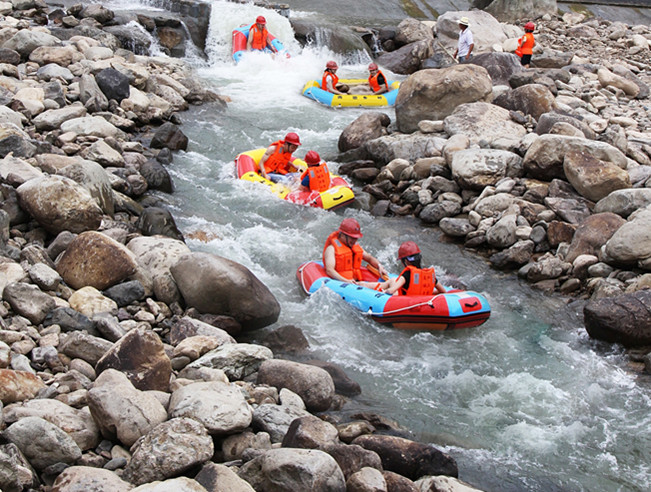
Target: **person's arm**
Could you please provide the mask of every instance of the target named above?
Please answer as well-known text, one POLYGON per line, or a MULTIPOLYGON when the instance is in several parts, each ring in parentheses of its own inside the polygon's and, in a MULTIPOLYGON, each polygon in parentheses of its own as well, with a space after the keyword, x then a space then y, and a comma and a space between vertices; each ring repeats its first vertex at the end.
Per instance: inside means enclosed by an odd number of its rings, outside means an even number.
POLYGON ((472 42, 469 46, 469 50, 466 56, 466 60, 469 60, 474 47, 474 45, 472 42))
POLYGON ((380 89, 374 94, 378 95, 383 94, 388 92, 386 79, 383 74, 380 74, 377 81, 380 87, 380 89))
POLYGON ((272 41, 268 35, 267 38, 267 45, 270 50, 274 53, 278 53, 278 50, 273 46, 272 41))
POLYGON ((326 80, 326 89, 327 91, 335 94, 342 95, 343 93, 337 90, 334 86, 332 77, 327 77, 326 80))
POLYGON ((331 278, 344 282, 351 283, 355 283, 355 281, 344 277, 337 272, 335 268, 336 263, 334 246, 330 245, 325 249, 324 255, 324 265, 326 274, 331 278))
POLYGON ((246 50, 249 51, 251 51, 253 37, 251 31, 250 29, 247 38, 246 50))
POLYGON ((384 277, 389 276, 387 272, 377 259, 365 251, 364 250, 363 259, 365 261, 377 270, 380 276, 380 277, 384 277))
POLYGON ((469 60, 474 47, 474 40, 472 32, 468 28, 468 36, 467 40, 469 44, 469 48, 468 52, 466 56, 466 60, 469 60))
POLYGON ((402 276, 397 277, 397 278, 389 280, 389 285, 385 290, 384 288, 384 292, 388 294, 395 295, 399 290, 404 285, 406 281, 404 277, 402 276))
POLYGON ((265 170, 264 165, 264 164, 273 153, 275 152, 276 148, 275 146, 269 146, 262 157, 259 162, 258 165, 259 166, 261 175, 268 180, 268 176, 265 170))
POLYGON ((434 292, 435 294, 438 293, 442 294, 447 292, 446 288, 437 280, 435 286, 434 292))

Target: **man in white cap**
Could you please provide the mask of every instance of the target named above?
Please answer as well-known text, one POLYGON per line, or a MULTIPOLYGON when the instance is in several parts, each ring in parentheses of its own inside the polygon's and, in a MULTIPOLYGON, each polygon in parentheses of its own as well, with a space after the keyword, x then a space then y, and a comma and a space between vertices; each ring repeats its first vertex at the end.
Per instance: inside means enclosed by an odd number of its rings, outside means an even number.
POLYGON ((454 54, 454 58, 462 62, 470 59, 470 56, 474 47, 474 41, 472 33, 468 26, 469 26, 469 19, 466 17, 462 17, 458 22, 460 30, 457 49, 454 54))

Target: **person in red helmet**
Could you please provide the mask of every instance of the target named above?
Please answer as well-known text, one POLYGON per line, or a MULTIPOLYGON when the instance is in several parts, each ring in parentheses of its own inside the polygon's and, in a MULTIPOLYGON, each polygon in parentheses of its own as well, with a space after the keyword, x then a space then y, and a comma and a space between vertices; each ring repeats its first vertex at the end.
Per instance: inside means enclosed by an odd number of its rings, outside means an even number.
POLYGON ((331 60, 326 63, 326 67, 322 77, 321 87, 322 89, 335 94, 342 95, 347 93, 349 88, 346 84, 338 84, 339 79, 336 73, 338 66, 336 62, 331 60))
POLYGON ((277 53, 277 51, 271 42, 266 26, 266 18, 260 15, 256 18, 256 22, 250 28, 247 39, 247 51, 262 51, 266 49, 270 50, 272 52, 277 53))
POLYGON ((374 288, 379 284, 362 281, 362 275, 361 271, 362 261, 366 262, 377 270, 381 276, 386 276, 386 271, 376 258, 365 251, 356 242, 363 236, 358 221, 353 218, 347 218, 342 220, 339 228, 328 236, 323 249, 323 263, 327 275, 333 279, 370 288, 374 288))
POLYGON ((518 40, 518 48, 516 49, 516 53, 521 59, 521 65, 525 68, 529 68, 533 52, 533 48, 535 45, 535 40, 533 34, 534 29, 535 31, 535 26, 532 22, 528 22, 523 26, 526 34, 518 40))
POLYGON ((389 91, 387 81, 383 73, 379 69, 378 65, 374 62, 368 65, 369 75, 368 82, 370 87, 374 94, 378 95, 383 94, 389 91))
POLYGON ((310 191, 317 191, 321 192, 330 188, 331 183, 329 170, 326 163, 322 160, 317 152, 310 150, 306 155, 304 159, 308 167, 301 176, 301 187, 310 191))
POLYGON ((276 182, 287 180, 294 177, 298 170, 292 163, 292 155, 301 144, 299 137, 296 133, 290 132, 285 135, 284 139, 272 143, 268 148, 258 163, 261 175, 267 179, 276 182))
POLYGON ((417 244, 412 241, 408 241, 401 244, 398 251, 398 258, 402 263, 404 268, 398 277, 391 279, 379 285, 379 289, 386 293, 394 295, 434 295, 447 292, 445 288, 436 278, 435 273, 433 268, 421 268, 421 251, 417 244))

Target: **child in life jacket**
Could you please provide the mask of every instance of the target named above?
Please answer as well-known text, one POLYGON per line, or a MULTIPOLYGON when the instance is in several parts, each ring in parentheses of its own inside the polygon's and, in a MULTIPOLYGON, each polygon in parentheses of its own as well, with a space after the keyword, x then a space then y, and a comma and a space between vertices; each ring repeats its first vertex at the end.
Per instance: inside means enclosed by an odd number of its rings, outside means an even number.
POLYGON ((326 162, 322 160, 317 152, 311 150, 306 153, 305 160, 308 167, 300 176, 300 182, 302 189, 312 191, 322 192, 330 188, 331 184, 330 175, 326 162))
POLYGON ((402 263, 404 268, 400 275, 385 282, 379 285, 378 289, 386 293, 394 295, 434 295, 447 292, 445 287, 438 282, 433 268, 421 268, 421 251, 414 241, 407 241, 402 244, 398 251, 398 258, 402 263))
POLYGON ((533 51, 535 44, 533 33, 535 26, 532 22, 528 22, 523 26, 525 31, 525 35, 518 40, 518 48, 516 49, 516 53, 521 59, 521 65, 525 68, 529 68, 533 51))

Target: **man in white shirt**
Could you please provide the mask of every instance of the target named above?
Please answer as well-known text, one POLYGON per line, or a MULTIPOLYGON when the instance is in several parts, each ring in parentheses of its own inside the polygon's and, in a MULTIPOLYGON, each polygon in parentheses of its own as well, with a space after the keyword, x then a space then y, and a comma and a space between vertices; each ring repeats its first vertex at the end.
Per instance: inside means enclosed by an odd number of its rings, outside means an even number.
POLYGON ((474 41, 472 33, 469 28, 469 19, 466 17, 462 17, 458 22, 460 30, 457 49, 454 54, 454 58, 461 62, 471 59, 470 56, 474 47, 474 41))

